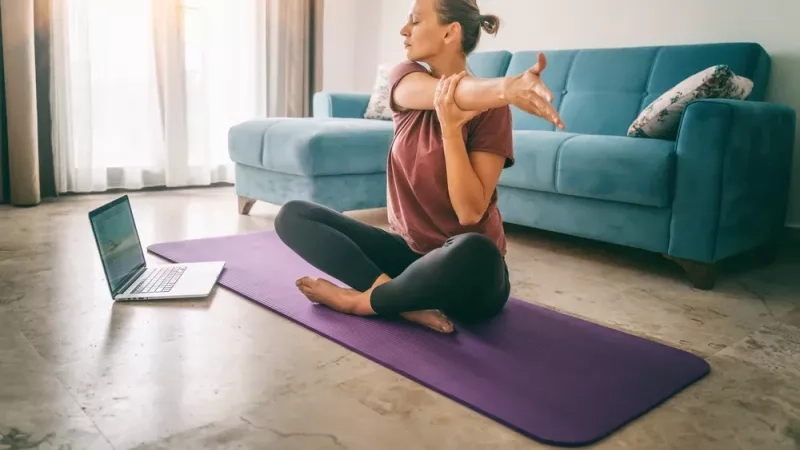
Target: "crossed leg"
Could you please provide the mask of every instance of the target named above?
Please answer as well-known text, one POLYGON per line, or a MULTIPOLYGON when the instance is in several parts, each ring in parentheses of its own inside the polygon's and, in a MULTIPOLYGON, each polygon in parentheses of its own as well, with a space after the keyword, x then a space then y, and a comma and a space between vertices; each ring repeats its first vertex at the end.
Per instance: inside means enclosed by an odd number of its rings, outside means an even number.
POLYGON ((363 223, 332 210, 309 202, 293 201, 283 206, 276 219, 275 228, 282 240, 310 264, 354 288, 343 289, 324 279, 304 277, 296 281, 297 287, 312 301, 324 304, 340 312, 365 316, 377 314, 389 316, 397 315, 445 333, 453 332, 453 326, 445 314, 464 319, 488 318, 500 311, 507 300, 509 288, 507 267, 493 243, 481 235, 471 233, 450 238, 444 246, 423 256, 411 250, 401 237, 363 223))

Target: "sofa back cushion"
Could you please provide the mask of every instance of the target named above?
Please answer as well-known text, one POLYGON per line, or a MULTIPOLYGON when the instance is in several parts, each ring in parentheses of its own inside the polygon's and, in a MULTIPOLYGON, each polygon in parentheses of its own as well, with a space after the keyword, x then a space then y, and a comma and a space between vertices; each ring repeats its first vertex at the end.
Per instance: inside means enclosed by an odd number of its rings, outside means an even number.
MULTIPOLYGON (((755 43, 716 43, 704 44, 596 49, 540 51, 547 56, 548 64, 542 78, 554 95, 554 104, 571 133, 624 136, 631 124, 645 107, 662 94, 689 76, 717 64, 726 64, 736 74, 754 81, 754 88, 747 100, 764 101, 770 72, 770 57, 760 45, 755 43)), ((469 67, 474 76, 484 77, 517 75, 536 63, 538 49, 512 53, 503 51, 477 52, 470 56, 469 67)), ((522 130, 554 130, 553 124, 512 107, 514 128, 522 130)))
POLYGON ((509 51, 500 50, 496 51, 476 52, 470 55, 468 59, 468 70, 471 75, 481 78, 505 77, 512 55, 509 51))

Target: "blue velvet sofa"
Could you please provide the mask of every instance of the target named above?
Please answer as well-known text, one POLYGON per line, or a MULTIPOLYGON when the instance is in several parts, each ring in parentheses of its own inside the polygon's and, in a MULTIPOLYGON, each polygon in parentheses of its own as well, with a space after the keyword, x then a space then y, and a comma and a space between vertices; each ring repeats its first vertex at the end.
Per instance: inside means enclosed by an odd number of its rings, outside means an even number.
MULTIPOLYGON (((709 290, 714 284, 716 262, 741 253, 773 245, 783 229, 787 207, 796 118, 794 109, 764 101, 770 77, 771 58, 759 44, 749 43, 709 44, 547 51, 548 67, 542 77, 555 95, 554 102, 568 128, 558 132, 548 122, 513 108, 516 165, 503 172, 498 188, 500 209, 507 222, 658 252, 682 265, 696 287, 709 290), (628 137, 627 130, 639 113, 653 100, 690 75, 716 64, 728 64, 732 71, 755 82, 747 100, 698 99, 684 110, 676 140, 628 137)), ((236 166, 236 189, 240 199, 240 213, 247 213, 255 200, 281 204, 292 199, 311 200, 341 211, 380 207, 386 204, 385 166, 392 135, 391 121, 363 119, 369 99, 368 94, 319 92, 314 97, 314 118, 264 118, 232 126, 229 136, 229 153, 236 166)), ((517 74, 535 63, 537 50, 512 53, 503 51, 473 53, 468 60, 471 73, 482 78, 517 74)))

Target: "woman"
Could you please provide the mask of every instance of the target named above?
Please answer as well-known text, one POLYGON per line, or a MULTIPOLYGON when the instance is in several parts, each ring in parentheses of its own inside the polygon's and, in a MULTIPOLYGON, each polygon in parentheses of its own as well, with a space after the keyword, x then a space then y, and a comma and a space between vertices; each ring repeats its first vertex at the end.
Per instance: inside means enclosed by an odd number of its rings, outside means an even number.
POLYGON ((275 227, 280 238, 306 261, 352 288, 343 289, 323 279, 305 277, 296 281, 299 290, 311 300, 347 314, 402 317, 447 334, 454 330, 448 316, 461 321, 485 320, 499 314, 509 297, 510 287, 505 259, 506 241, 497 202, 496 185, 502 170, 514 164, 510 105, 547 119, 562 129, 564 125, 551 105, 552 95, 538 76, 546 64, 541 54, 537 64, 519 76, 479 80, 465 75, 466 56, 476 48, 482 30, 495 35, 500 22, 496 16, 481 14, 474 0, 416 0, 401 32, 408 60, 395 67, 388 78, 395 133, 387 166, 389 233, 321 206, 302 201, 287 202, 276 217, 275 227), (427 63, 430 72, 417 62, 427 63))

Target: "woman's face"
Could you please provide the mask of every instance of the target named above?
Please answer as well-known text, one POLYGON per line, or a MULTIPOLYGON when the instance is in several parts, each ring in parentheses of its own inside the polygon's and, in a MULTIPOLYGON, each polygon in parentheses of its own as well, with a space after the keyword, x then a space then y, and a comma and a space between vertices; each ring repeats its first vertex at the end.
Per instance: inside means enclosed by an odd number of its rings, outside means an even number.
POLYGON ((409 60, 418 61, 424 61, 442 52, 453 39, 452 35, 453 27, 440 24, 435 6, 436 0, 413 0, 409 14, 408 21, 401 30, 401 34, 404 38, 406 56, 409 60))

